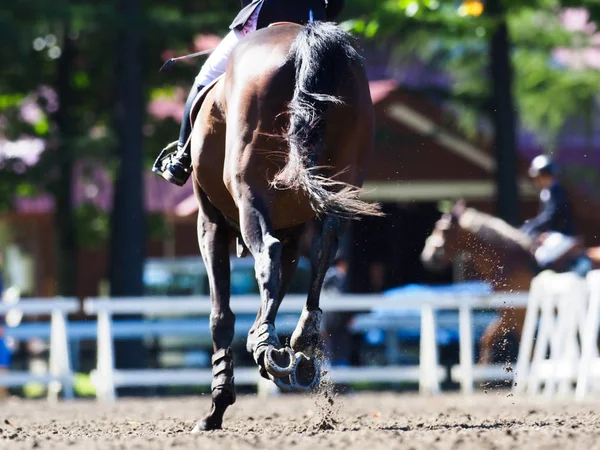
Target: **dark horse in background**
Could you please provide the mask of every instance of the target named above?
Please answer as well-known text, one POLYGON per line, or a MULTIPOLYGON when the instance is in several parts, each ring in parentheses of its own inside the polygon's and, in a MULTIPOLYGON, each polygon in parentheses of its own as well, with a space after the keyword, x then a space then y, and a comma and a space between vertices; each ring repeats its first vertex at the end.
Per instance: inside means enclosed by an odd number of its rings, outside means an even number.
MULTIPOLYGON (((468 259, 465 264, 469 276, 491 283, 495 291, 513 292, 528 291, 533 278, 539 269, 533 255, 537 242, 519 230, 500 219, 468 207, 463 201, 458 201, 450 212, 443 215, 437 222, 433 231, 427 240, 420 259, 426 267, 432 270, 440 270, 452 263, 459 254, 466 255, 468 259)), ((512 331, 516 339, 520 341, 526 312, 526 308, 507 307, 498 309, 498 318, 487 327, 480 341, 480 363, 487 364, 491 362, 494 346, 503 340, 508 332, 512 331)), ((600 248, 582 248, 574 250, 586 254, 595 268, 600 267, 600 248)))
POLYGON ((214 351, 213 358, 212 409, 196 426, 195 431, 221 428, 225 410, 236 401, 231 345, 234 334, 235 315, 230 307, 230 279, 229 248, 237 238, 238 256, 249 251, 255 259, 255 273, 262 303, 247 339, 247 350, 252 354, 262 376, 289 390, 308 391, 318 385, 321 375, 317 358, 321 315, 319 300, 324 276, 334 257, 341 237, 349 220, 364 215, 381 215, 379 205, 366 203, 359 199, 367 162, 372 152, 374 133, 374 117, 368 82, 362 61, 348 34, 332 24, 317 22, 304 26, 284 23, 257 31, 238 44, 229 60, 226 73, 205 93, 201 107, 192 109, 193 130, 192 135, 193 185, 199 205, 198 232, 200 248, 208 273, 212 310, 210 320, 214 351), (278 308, 292 279, 299 257, 299 238, 305 224, 317 216, 321 225, 312 245, 311 260, 312 272, 307 302, 288 347, 281 344, 274 326, 278 308))

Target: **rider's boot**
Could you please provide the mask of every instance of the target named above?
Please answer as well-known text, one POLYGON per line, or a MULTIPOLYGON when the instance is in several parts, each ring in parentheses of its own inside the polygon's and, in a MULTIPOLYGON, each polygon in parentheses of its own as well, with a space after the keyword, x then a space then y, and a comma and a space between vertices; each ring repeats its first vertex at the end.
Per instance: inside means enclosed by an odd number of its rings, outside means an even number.
POLYGON ((194 84, 187 98, 181 125, 179 140, 170 144, 162 150, 153 167, 153 171, 175 185, 182 186, 186 183, 192 171, 191 153, 190 146, 190 138, 192 127, 190 116, 190 112, 197 94, 205 87, 194 84), (171 154, 167 153, 177 145, 177 150, 171 154))

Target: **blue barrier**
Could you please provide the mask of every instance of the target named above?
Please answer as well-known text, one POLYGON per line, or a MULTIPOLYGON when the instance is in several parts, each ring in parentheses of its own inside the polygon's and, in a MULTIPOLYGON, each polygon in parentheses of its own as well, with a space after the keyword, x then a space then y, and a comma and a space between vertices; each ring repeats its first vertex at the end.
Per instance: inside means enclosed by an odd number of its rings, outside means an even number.
MULTIPOLYGON (((375 345, 383 343, 385 332, 394 331, 399 340, 411 342, 418 342, 421 334, 420 326, 421 308, 408 309, 404 308, 380 307, 373 309, 371 313, 357 315, 354 319, 352 329, 356 331, 361 329, 365 331, 365 338, 369 344, 375 345), (413 326, 406 326, 406 324, 416 324, 413 326)), ((480 281, 468 281, 447 285, 432 285, 410 284, 390 289, 383 292, 383 297, 398 299, 404 297, 413 297, 418 294, 429 295, 437 294, 444 295, 486 296, 493 293, 492 284, 480 281)), ((436 342, 440 345, 446 345, 459 342, 458 315, 456 311, 443 311, 436 311, 436 319, 438 323, 436 330, 436 342)), ((480 313, 475 315, 476 319, 474 324, 476 332, 480 332, 496 317, 495 313, 480 313)))

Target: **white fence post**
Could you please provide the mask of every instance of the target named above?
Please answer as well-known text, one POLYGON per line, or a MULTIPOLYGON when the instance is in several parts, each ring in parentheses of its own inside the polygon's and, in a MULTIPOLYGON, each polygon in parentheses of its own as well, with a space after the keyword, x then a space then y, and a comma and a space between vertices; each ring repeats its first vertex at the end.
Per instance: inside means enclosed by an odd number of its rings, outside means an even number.
MULTIPOLYGON (((21 387, 31 383, 41 383, 47 387, 47 397, 49 401, 57 400, 62 389, 64 399, 73 398, 73 375, 71 367, 70 354, 67 332, 67 314, 75 312, 79 309, 79 302, 73 298, 29 298, 20 300, 18 304, 6 304, 0 303, 0 314, 13 314, 17 317, 37 315, 51 315, 49 330, 42 324, 43 331, 41 337, 49 339, 49 370, 41 374, 35 374, 30 372, 9 370, 6 374, 0 374, 0 386, 11 387, 21 387)), ((6 335, 22 339, 28 339, 27 333, 22 333, 22 327, 27 328, 34 324, 13 323, 14 326, 8 326, 5 330, 6 335)))
POLYGON ((538 316, 540 312, 541 303, 543 299, 544 287, 544 281, 542 277, 538 276, 532 280, 529 293, 528 302, 518 354, 514 375, 513 392, 517 394, 525 392, 531 366, 531 360, 538 316))
POLYGON ((105 401, 114 401, 116 398, 116 392, 114 380, 115 363, 114 356, 114 344, 112 332, 112 313, 102 309, 97 312, 97 326, 98 330, 97 347, 97 370, 95 382, 98 398, 105 401))
POLYGON ((59 392, 62 388, 64 399, 72 399, 74 396, 73 383, 73 373, 71 368, 71 364, 67 331, 67 324, 66 315, 63 311, 55 310, 51 314, 50 354, 49 359, 50 373, 58 379, 50 382, 48 388, 48 398, 52 400, 57 400, 59 392))
POLYGON ((471 308, 469 304, 464 304, 459 307, 459 335, 460 339, 459 344, 459 356, 461 375, 461 386, 463 394, 471 394, 473 391, 473 363, 473 341, 471 308))
POLYGON ((434 310, 430 305, 423 305, 421 312, 421 328, 420 351, 420 374, 419 389, 421 393, 438 394, 440 389, 437 373, 438 371, 438 358, 437 353, 436 330, 434 310))
POLYGON ((582 316, 587 308, 589 295, 583 280, 578 280, 574 283, 568 283, 568 288, 561 292, 555 302, 558 310, 556 326, 551 343, 551 365, 546 383, 545 392, 546 397, 551 398, 557 393, 557 387, 560 395, 564 396, 572 392, 572 381, 576 375, 576 369, 579 365, 580 353, 578 338, 583 336, 582 316))
POLYGON ((590 388, 590 379, 594 373, 593 369, 595 364, 598 360, 598 349, 597 344, 600 321, 600 271, 595 270, 588 273, 587 278, 588 284, 590 291, 590 296, 582 337, 582 350, 580 362, 578 369, 577 381, 575 395, 576 401, 583 401, 590 388))
POLYGON ((555 306, 553 300, 553 296, 551 294, 542 300, 540 307, 540 322, 533 354, 533 359, 531 363, 530 372, 527 378, 527 391, 529 395, 538 395, 540 390, 542 381, 542 373, 544 369, 545 358, 549 344, 552 338, 552 334, 555 328, 555 324, 556 320, 554 312, 555 306))
POLYGON ((578 365, 580 356, 578 336, 582 334, 584 317, 589 297, 589 290, 586 281, 576 274, 545 271, 536 276, 532 282, 523 332, 521 340, 513 390, 518 393, 526 392, 530 395, 538 395, 544 383, 544 395, 550 399, 558 392, 563 395, 569 393, 575 377, 574 367, 578 365), (539 325, 536 338, 534 333, 539 315, 539 325), (533 357, 530 363, 531 349, 533 345, 533 357))
POLYGON ((278 387, 271 381, 266 379, 259 375, 257 383, 257 394, 259 398, 266 398, 280 395, 280 391, 278 387))

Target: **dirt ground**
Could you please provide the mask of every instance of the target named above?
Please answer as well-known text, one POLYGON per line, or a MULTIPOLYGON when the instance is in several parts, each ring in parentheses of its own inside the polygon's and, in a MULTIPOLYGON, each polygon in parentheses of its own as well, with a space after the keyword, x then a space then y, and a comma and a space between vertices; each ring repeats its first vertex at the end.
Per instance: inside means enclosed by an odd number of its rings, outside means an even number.
POLYGON ((414 394, 388 393, 360 393, 333 397, 333 404, 322 396, 287 395, 266 399, 243 395, 227 412, 223 430, 194 435, 189 433, 195 422, 209 407, 210 400, 207 396, 178 398, 121 399, 113 406, 86 400, 51 405, 44 401, 10 399, 0 405, 0 449, 164 449, 168 448, 229 449, 279 449, 290 447, 297 449, 449 449, 462 448, 485 449, 600 449, 600 402, 590 401, 582 404, 515 398, 505 391, 489 392, 466 397, 459 394, 444 394, 433 398, 414 394))

